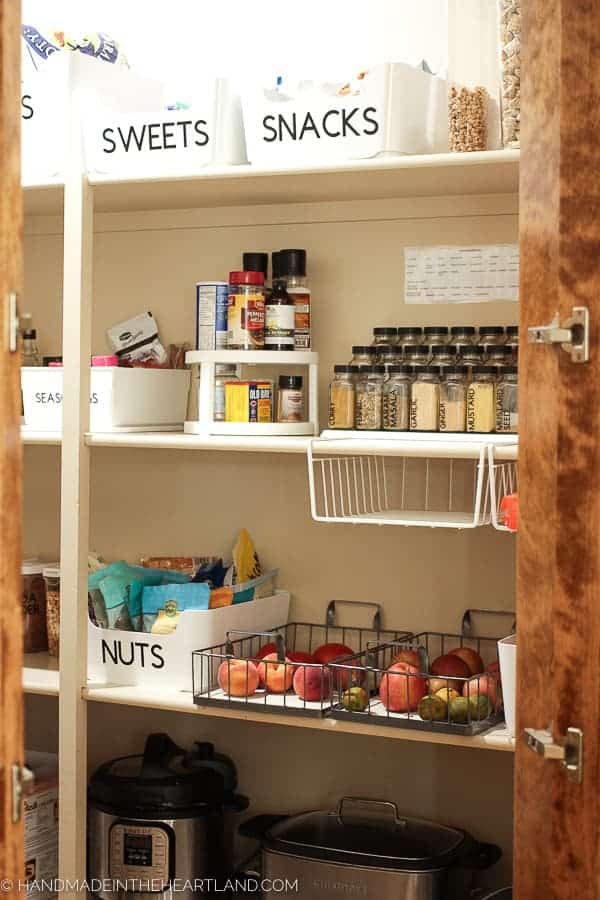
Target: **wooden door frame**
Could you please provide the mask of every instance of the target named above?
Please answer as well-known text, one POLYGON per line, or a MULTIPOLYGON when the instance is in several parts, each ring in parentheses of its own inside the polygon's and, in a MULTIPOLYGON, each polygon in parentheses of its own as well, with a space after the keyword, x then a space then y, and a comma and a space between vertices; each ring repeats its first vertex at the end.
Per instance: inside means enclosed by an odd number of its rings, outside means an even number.
POLYGON ((23 822, 18 805, 19 818, 15 821, 13 778, 19 776, 23 761, 22 658, 21 515, 21 457, 20 424, 21 417, 20 354, 9 350, 9 322, 8 295, 13 292, 20 297, 23 284, 22 240, 23 220, 20 166, 20 117, 21 83, 20 79, 21 15, 20 0, 0 0, 0 158, 2 193, 2 249, 0 255, 0 336, 0 426, 2 437, 0 456, 0 808, 0 884, 3 893, 16 896, 24 873, 23 822))

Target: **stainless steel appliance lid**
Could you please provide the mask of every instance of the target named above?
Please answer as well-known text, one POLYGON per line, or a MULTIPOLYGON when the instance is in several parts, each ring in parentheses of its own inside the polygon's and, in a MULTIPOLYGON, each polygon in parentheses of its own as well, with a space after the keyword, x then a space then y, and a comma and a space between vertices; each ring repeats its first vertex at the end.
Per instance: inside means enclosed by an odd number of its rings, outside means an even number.
POLYGON ((197 743, 193 751, 187 752, 179 747, 165 734, 152 734, 147 739, 143 754, 114 759, 100 766, 91 777, 88 796, 91 803, 108 812, 124 815, 158 818, 181 817, 229 805, 241 810, 247 808, 247 800, 234 794, 237 781, 235 768, 231 760, 214 752, 213 744, 197 743))
POLYGON ((395 804, 373 801, 342 800, 336 811, 315 811, 293 816, 278 823, 268 830, 264 845, 266 850, 305 857, 378 868, 390 868, 415 871, 438 869, 453 864, 468 839, 464 831, 418 819, 399 818, 395 804))

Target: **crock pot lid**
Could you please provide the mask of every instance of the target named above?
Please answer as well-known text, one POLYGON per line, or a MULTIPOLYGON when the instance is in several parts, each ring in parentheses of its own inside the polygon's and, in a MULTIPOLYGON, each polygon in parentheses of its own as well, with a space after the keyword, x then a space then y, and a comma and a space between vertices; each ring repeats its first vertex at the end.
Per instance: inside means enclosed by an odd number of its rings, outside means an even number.
POLYGON ((266 836, 268 848, 276 851, 340 862, 349 862, 365 866, 417 870, 440 868, 450 863, 452 854, 459 849, 465 838, 464 833, 456 829, 417 819, 396 819, 387 813, 351 814, 344 809, 343 818, 336 812, 319 811, 306 813, 291 817, 272 827, 266 836))
POLYGON ((92 802, 120 810, 169 810, 186 809, 196 806, 210 806, 226 804, 231 799, 236 782, 234 764, 215 753, 211 744, 197 744, 195 751, 188 752, 178 747, 166 734, 155 734, 148 737, 144 754, 118 758, 101 765, 94 773, 90 781, 89 796, 92 802), (227 773, 228 763, 234 773, 227 773), (189 765, 193 756, 196 765, 189 765))

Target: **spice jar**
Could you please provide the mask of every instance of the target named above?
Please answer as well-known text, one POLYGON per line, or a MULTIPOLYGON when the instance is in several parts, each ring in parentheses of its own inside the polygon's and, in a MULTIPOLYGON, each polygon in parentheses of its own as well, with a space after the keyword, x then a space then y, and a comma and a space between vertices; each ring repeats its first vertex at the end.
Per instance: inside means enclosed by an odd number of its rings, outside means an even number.
POLYGON ((281 279, 273 280, 273 286, 265 302, 264 342, 265 349, 276 351, 293 351, 295 338, 295 301, 286 290, 285 284, 281 279))
POLYGON ((375 362, 377 364, 386 366, 393 365, 400 365, 403 361, 403 354, 402 347, 398 346, 393 346, 385 345, 377 348, 377 356, 375 362))
POLYGON ((48 650, 48 644, 46 626, 46 587, 43 575, 43 564, 38 560, 24 560, 21 569, 22 577, 23 629, 23 653, 30 653, 48 650))
POLYGON ((482 366, 484 363, 484 356, 483 347, 477 345, 467 347, 463 347, 459 357, 456 361, 468 366, 471 371, 476 366, 482 366))
POLYGON ((438 431, 440 391, 440 366, 427 366, 417 371, 415 380, 412 384, 410 414, 410 431, 438 431))
POLYGON ((394 327, 377 327, 373 329, 373 346, 378 347, 384 345, 393 345, 397 343, 398 337, 398 329, 394 327))
POLYGON ((388 377, 385 381, 383 387, 382 422, 384 430, 395 431, 407 431, 409 427, 409 417, 411 393, 411 387, 413 379, 413 367, 406 365, 392 365, 387 369, 388 377))
POLYGON ((468 367, 464 365, 448 367, 444 370, 440 387, 439 432, 464 432, 466 427, 466 402, 468 367))
POLYGON ((506 345, 511 348, 512 354, 512 362, 517 365, 518 358, 519 336, 519 328, 516 326, 507 326, 506 331, 507 338, 506 345))
POLYGON ((355 425, 355 379, 359 371, 359 367, 351 365, 334 365, 334 376, 329 389, 329 413, 328 424, 330 429, 353 429, 355 425))
POLYGON ((46 612, 48 653, 52 656, 59 657, 60 629, 60 568, 58 563, 44 566, 42 573, 46 587, 46 612))
POLYGON ((507 366, 502 370, 496 385, 496 431, 500 433, 518 433, 518 370, 516 366, 507 366))
POLYGON ((359 367, 359 374, 356 386, 355 428, 359 430, 381 430, 382 424, 382 406, 383 384, 385 372, 385 366, 376 365, 359 367))
POLYGON ((505 345, 487 345, 484 347, 485 359, 485 365, 492 366, 502 367, 511 363, 512 357, 512 349, 505 345))
POLYGON ((241 350, 264 350, 265 336, 265 317, 264 276, 262 272, 245 271, 234 271, 229 274, 228 318, 228 329, 227 348, 241 350))
POLYGON ((398 333, 398 343, 403 346, 413 346, 421 344, 423 341, 423 329, 420 327, 400 327, 397 329, 398 333))
POLYGON ((302 391, 303 381, 302 376, 298 376, 280 375, 278 382, 278 406, 277 421, 281 423, 286 423, 301 422, 305 421, 303 389, 302 391))
POLYGON ((214 421, 225 421, 225 382, 239 381, 236 364, 215 364, 214 394, 214 402, 213 417, 214 421))
POLYGON ((490 433, 494 431, 496 418, 495 397, 495 382, 498 370, 492 366, 476 366, 473 370, 472 380, 467 389, 467 432, 478 433, 490 433))
POLYGON ((439 344, 448 343, 449 339, 449 328, 444 326, 428 326, 424 328, 424 339, 425 343, 434 344, 439 344))
POLYGON ((377 352, 375 347, 368 345, 354 345, 352 348, 352 358, 349 365, 356 365, 354 366, 365 365, 371 365, 375 363, 376 354, 377 352))
POLYGON ((505 331, 502 326, 479 326, 479 332, 478 343, 481 345, 504 345, 506 338, 505 331))
POLYGON ((438 344, 431 347, 432 364, 443 367, 457 364, 456 363, 457 354, 456 347, 444 344, 438 344))
POLYGON ((405 363, 414 367, 421 367, 429 365, 430 350, 428 346, 418 345, 420 346, 414 346, 408 345, 404 347, 404 361, 405 363))
POLYGON ((451 327, 450 332, 450 342, 456 346, 468 346, 474 344, 476 340, 476 329, 472 326, 466 326, 461 325, 451 327))

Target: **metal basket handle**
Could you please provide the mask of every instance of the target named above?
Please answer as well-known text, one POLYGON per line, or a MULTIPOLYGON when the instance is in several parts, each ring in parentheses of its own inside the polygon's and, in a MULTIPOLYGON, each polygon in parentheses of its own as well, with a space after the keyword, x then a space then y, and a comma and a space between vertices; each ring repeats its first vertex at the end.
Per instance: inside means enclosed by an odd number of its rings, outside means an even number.
POLYGON ((329 627, 336 627, 336 609, 338 605, 350 605, 354 607, 358 607, 374 609, 372 630, 379 633, 382 629, 382 617, 380 604, 372 602, 363 601, 333 600, 329 602, 326 611, 326 625, 329 627))
POLYGON ((387 814, 391 814, 395 824, 400 825, 405 827, 407 823, 405 819, 400 818, 397 806, 393 801, 384 801, 367 798, 353 797, 347 796, 340 799, 337 807, 336 814, 339 824, 344 824, 343 815, 344 804, 351 803, 374 806, 385 809, 387 814))
POLYGON ((225 643, 227 655, 235 655, 235 653, 230 635, 238 635, 244 637, 269 637, 273 639, 277 649, 278 660, 283 662, 286 656, 285 652, 286 648, 285 642, 280 632, 270 631, 264 632, 231 630, 226 632, 226 639, 225 643))
POLYGON ((462 618, 461 631, 462 636, 466 638, 473 638, 472 614, 506 617, 513 617, 512 630, 513 634, 516 630, 516 615, 514 611, 510 611, 487 609, 482 609, 470 608, 465 611, 462 618))

